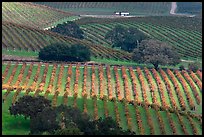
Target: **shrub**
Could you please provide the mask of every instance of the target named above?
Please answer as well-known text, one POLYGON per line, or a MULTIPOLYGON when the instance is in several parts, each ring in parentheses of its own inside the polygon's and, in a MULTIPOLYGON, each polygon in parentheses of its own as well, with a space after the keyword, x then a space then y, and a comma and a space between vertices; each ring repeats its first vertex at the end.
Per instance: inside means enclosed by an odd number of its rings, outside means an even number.
POLYGON ((80 39, 83 39, 84 37, 84 33, 76 23, 71 21, 66 22, 68 23, 59 24, 54 28, 51 29, 51 31, 59 33, 63 35, 72 37, 80 39))

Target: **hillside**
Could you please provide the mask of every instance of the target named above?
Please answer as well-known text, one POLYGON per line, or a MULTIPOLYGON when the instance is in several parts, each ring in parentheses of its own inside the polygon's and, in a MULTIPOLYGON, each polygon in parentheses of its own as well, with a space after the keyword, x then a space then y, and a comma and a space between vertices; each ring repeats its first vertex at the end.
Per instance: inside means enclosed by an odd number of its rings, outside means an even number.
POLYGON ((5 21, 28 26, 42 29, 48 27, 49 27, 55 22, 69 17, 73 15, 74 14, 72 14, 55 9, 54 9, 50 7, 40 5, 31 3, 29 2, 2 2, 2 21, 5 21))
POLYGON ((101 58, 117 60, 131 60, 130 58, 130 54, 119 50, 115 50, 111 48, 105 47, 98 45, 92 43, 85 40, 81 40, 70 37, 66 37, 49 31, 45 31, 25 26, 13 24, 14 23, 3 22, 2 25, 2 49, 5 50, 14 50, 31 51, 35 51, 37 52, 42 48, 50 44, 58 42, 70 44, 80 43, 90 48, 91 52, 91 55, 96 58, 101 58))
POLYGON ((197 58, 201 59, 202 57, 202 33, 200 33, 196 31, 190 31, 182 29, 174 29, 166 25, 155 25, 151 23, 137 22, 136 20, 135 22, 131 21, 128 22, 116 23, 96 24, 94 23, 80 26, 85 33, 86 35, 86 39, 94 43, 107 46, 107 47, 111 47, 111 43, 105 39, 105 36, 107 32, 114 28, 115 25, 121 25, 125 27, 130 27, 137 28, 149 36, 149 37, 157 39, 161 41, 167 42, 170 45, 174 47, 181 56, 181 58, 190 59, 197 59, 197 58))
POLYGON ((34 2, 38 4, 44 5, 55 8, 65 11, 72 12, 77 14, 86 15, 84 14, 97 15, 113 15, 115 11, 126 11, 130 12, 130 15, 169 15, 169 12, 171 8, 171 3, 169 2, 34 2))
MULTIPOLYGON (((74 64, 76 65, 66 64, 31 63, 19 63, 3 62, 2 69, 2 93, 4 117, 9 116, 7 109, 10 104, 15 102, 20 97, 26 95, 30 95, 34 96, 41 95, 52 101, 52 105, 55 106, 62 104, 78 107, 82 111, 86 111, 92 118, 96 119, 100 117, 110 116, 119 123, 124 130, 129 129, 136 132, 136 134, 143 134, 147 135, 152 134, 165 134, 169 135, 173 134, 190 135, 194 134, 198 135, 202 134, 202 123, 201 119, 202 109, 202 95, 200 86, 202 78, 202 71, 197 71, 196 73, 184 71, 161 70, 157 71, 153 69, 141 69, 138 67, 135 69, 122 67, 121 69, 116 66, 111 67, 74 64)), ((11 123, 3 118, 3 134, 9 130, 9 126, 4 123, 11 123)))
MULTIPOLYGON (((99 117, 103 118, 107 116, 111 116, 123 129, 129 129, 133 131, 138 135, 162 135, 160 134, 169 135, 202 135, 202 126, 201 115, 195 115, 183 112, 178 111, 174 111, 159 109, 155 106, 148 107, 144 104, 140 105, 136 103, 133 105, 126 102, 121 102, 106 100, 100 100, 102 99, 97 100, 93 98, 88 99, 84 98, 79 98, 67 97, 67 98, 59 96, 48 95, 48 99, 52 101, 52 104, 55 104, 57 106, 61 104, 65 104, 69 106, 73 106, 79 108, 83 112, 87 112, 90 116, 90 117, 94 119, 99 117)), ((4 119, 2 119, 2 135, 10 135, 15 134, 20 135, 29 133, 29 120, 19 116, 15 118, 9 115, 8 108, 14 100, 24 96, 25 93, 23 91, 18 94, 12 91, 8 95, 2 106, 3 115, 4 119), (8 126, 15 122, 19 127, 15 126, 12 127, 8 126), (16 129, 19 132, 15 132, 16 129)), ((30 92, 29 95, 34 96, 34 93, 30 92)), ((4 89, 3 93, 7 92, 4 89)), ((43 96, 43 92, 41 95, 43 96)))
POLYGON ((111 46, 111 43, 104 38, 104 37, 108 31, 112 29, 115 25, 121 25, 125 27, 132 27, 137 28, 141 31, 148 35, 149 37, 153 38, 169 43, 169 45, 173 46, 180 54, 182 58, 191 60, 191 59, 195 60, 196 58, 201 59, 202 55, 202 20, 199 18, 177 17, 162 17, 156 16, 158 17, 144 17, 136 18, 114 19, 88 18, 89 17, 78 20, 75 22, 80 25, 81 29, 85 32, 86 39, 91 42, 109 47, 111 46))
MULTIPOLYGON (((124 130, 128 130, 132 131, 137 135, 202 135, 202 28, 202 2, 89 2, 2 2, 2 114, 2 135, 28 135, 31 129, 30 118, 24 118, 22 115, 14 116, 10 114, 9 109, 10 105, 14 105, 19 98, 28 95, 35 96, 42 96, 51 101, 51 105, 55 107, 62 104, 80 109, 84 113, 88 114, 94 120, 111 116, 120 126, 124 130), (126 28, 136 28, 146 34, 149 38, 158 40, 166 43, 174 48, 181 56, 181 62, 175 66, 169 65, 159 65, 158 69, 155 69, 153 64, 143 62, 137 63, 132 60, 132 54, 117 48, 111 48, 112 43, 104 38, 107 32, 113 29, 116 25, 120 25, 126 28), (75 44, 79 44, 89 48, 91 53, 90 61, 82 62, 44 61, 38 58, 40 49, 55 43, 67 44, 69 46, 75 44), (67 21, 72 21, 77 24, 84 33, 84 39, 78 39, 53 32, 49 29, 56 27, 58 24, 67 23, 67 21), (113 15, 117 11, 129 12, 133 16, 125 17, 113 15), (193 66, 197 70, 194 72, 193 66)), ((160 62, 156 59, 166 59, 167 56, 159 58, 160 52, 156 52, 156 55, 144 58, 149 59, 154 59, 155 62, 160 62)), ((135 38, 127 35, 129 39, 124 44, 129 43, 135 38)), ((72 54, 79 58, 76 52, 71 49, 72 54)), ((40 121, 39 128, 43 130, 42 126, 40 121)), ((49 115, 43 115, 46 120, 49 115)), ((63 115, 56 120, 63 119, 63 115)), ((73 27, 69 32, 74 31, 73 27)), ((64 27, 62 31, 68 28, 64 27)), ((118 39, 124 39, 123 36, 118 39)), ((60 124, 64 124, 62 120, 60 124)), ((62 48, 57 47, 57 50, 62 48)))
POLYGON ((103 98, 103 96, 107 96, 109 99, 116 98, 117 101, 121 101, 125 98, 129 102, 136 101, 139 103, 144 102, 147 104, 155 104, 159 106, 163 106, 166 108, 176 108, 180 110, 187 110, 198 114, 202 113, 202 91, 201 93, 202 85, 202 72, 198 71, 195 73, 186 71, 170 70, 171 69, 163 70, 148 69, 146 68, 142 69, 139 67, 135 68, 122 66, 123 67, 113 66, 108 66, 81 64, 60 64, 52 63, 54 64, 44 63, 15 63, 5 62, 2 66, 2 89, 14 88, 15 89, 21 87, 26 91, 36 91, 36 95, 40 93, 53 94, 57 91, 59 96, 63 96, 67 92, 69 96, 73 96, 76 93, 80 99, 85 93, 89 99, 95 95, 99 98, 103 98), (192 111, 194 106, 197 111, 192 111))

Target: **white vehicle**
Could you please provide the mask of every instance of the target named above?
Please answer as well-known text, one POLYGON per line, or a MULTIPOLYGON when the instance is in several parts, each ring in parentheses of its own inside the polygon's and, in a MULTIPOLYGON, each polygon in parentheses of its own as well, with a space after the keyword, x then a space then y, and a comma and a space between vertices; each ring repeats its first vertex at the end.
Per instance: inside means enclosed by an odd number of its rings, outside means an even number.
POLYGON ((115 15, 124 16, 129 16, 129 12, 115 12, 115 15))

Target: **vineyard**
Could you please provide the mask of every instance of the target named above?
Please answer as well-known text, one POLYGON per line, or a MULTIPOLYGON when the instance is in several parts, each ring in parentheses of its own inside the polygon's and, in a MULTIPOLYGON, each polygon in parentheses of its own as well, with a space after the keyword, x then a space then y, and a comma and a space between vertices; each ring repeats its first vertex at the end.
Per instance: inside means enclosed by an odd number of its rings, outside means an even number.
POLYGON ((15 103, 22 96, 30 95, 35 97, 40 95, 52 101, 52 106, 56 107, 62 104, 75 107, 88 114, 94 120, 110 116, 125 130, 133 131, 137 135, 202 135, 202 68, 195 71, 188 69, 188 64, 192 62, 201 64, 202 59, 202 21, 200 9, 201 3, 192 2, 194 4, 178 2, 176 12, 196 13, 196 17, 181 17, 169 14, 171 7, 171 2, 67 2, 3 2, 2 5, 2 135, 17 134, 29 134, 30 128, 30 118, 26 119, 22 116, 13 117, 8 110, 11 105, 15 103), (181 56, 181 62, 175 66, 161 66, 156 70, 152 64, 139 64, 133 61, 130 53, 117 49, 111 47, 112 43, 104 38, 109 30, 113 29, 116 25, 137 28, 146 34, 150 38, 165 42, 174 47, 181 56), (78 44, 83 45, 89 48, 91 53, 91 61, 87 62, 77 62, 43 61, 38 59, 39 50, 54 43, 60 43, 69 45, 78 44), (83 30, 85 38, 82 40, 52 32, 49 29, 68 21, 74 21, 83 30), (84 17, 87 15, 113 15, 115 11, 126 11, 138 17, 102 18, 84 17), (190 8, 187 12, 186 6, 190 8))
POLYGON ((169 12, 171 8, 171 3, 169 2, 154 2, 156 3, 148 2, 104 2, 63 2, 65 3, 57 2, 35 2, 35 3, 48 6, 51 7, 65 11, 73 12, 79 14, 93 14, 102 15, 100 14, 107 15, 113 15, 115 11, 128 11, 132 14, 131 15, 155 15, 169 15, 169 12))
POLYGON ((180 72, 167 69, 166 71, 162 70, 157 71, 153 69, 148 69, 144 68, 143 70, 138 67, 136 69, 121 67, 121 68, 106 66, 101 66, 75 64, 63 64, 59 65, 55 64, 41 63, 36 64, 4 62, 2 66, 2 94, 3 102, 7 104, 15 103, 19 97, 26 95, 31 95, 33 96, 42 95, 51 100, 52 100, 52 105, 55 106, 62 104, 78 107, 81 111, 85 112, 95 119, 111 116, 115 119, 123 129, 129 129, 136 132, 136 134, 170 134, 184 134, 186 135, 201 134, 202 130, 202 120, 201 116, 202 110, 201 102, 202 100, 201 89, 202 71, 197 71, 196 73, 184 71, 180 72))
POLYGON ((79 43, 86 46, 90 48, 92 56, 96 58, 103 58, 117 60, 131 60, 130 54, 126 52, 118 50, 115 50, 111 48, 98 45, 97 45, 85 40, 81 40, 70 37, 66 37, 53 32, 45 31, 20 25, 18 25, 11 23, 7 22, 3 22, 2 25, 2 49, 6 50, 35 51, 37 52, 42 48, 48 45, 59 42, 62 43, 70 44, 74 44, 79 43))
POLYGON ((84 31, 86 35, 86 39, 94 43, 110 47, 111 43, 104 38, 106 34, 109 30, 113 29, 115 25, 121 25, 125 27, 130 27, 137 28, 149 36, 149 37, 157 39, 168 43, 174 47, 183 58, 189 58, 193 59, 202 57, 202 33, 200 33, 196 31, 191 31, 180 29, 175 29, 168 26, 163 26, 155 25, 148 23, 127 22, 123 22, 121 23, 97 24, 93 23, 84 25, 81 25, 81 27, 84 31))
POLYGON ((186 17, 168 16, 149 16, 145 17, 135 17, 117 18, 100 18, 86 17, 79 19, 81 20, 74 21, 78 24, 81 25, 92 24, 90 23, 101 24, 118 23, 134 22, 135 23, 147 23, 155 25, 164 26, 168 26, 175 29, 182 29, 190 31, 195 31, 202 32, 202 18, 196 17, 192 18, 186 17), (180 25, 181 24, 183 25, 180 25))
MULTIPOLYGON (((120 124, 123 129, 129 129, 136 132, 136 134, 140 135, 145 134, 145 135, 156 134, 154 135, 164 134, 173 135, 171 134, 186 135, 202 135, 202 125, 200 116, 174 111, 176 112, 169 112, 169 110, 160 110, 156 107, 149 107, 144 104, 140 105, 136 103, 132 104, 128 104, 126 101, 118 102, 114 100, 110 101, 105 98, 103 100, 99 99, 98 100, 94 97, 89 99, 85 96, 81 98, 71 97, 66 98, 66 102, 63 97, 59 96, 58 97, 51 95, 47 97, 55 103, 55 105, 66 104, 70 106, 77 107, 82 111, 88 113, 92 118, 96 119, 100 117, 104 118, 105 117, 110 116, 120 124)), ((7 97, 4 103, 3 109, 7 109, 6 105, 11 104, 13 99, 17 97, 15 92, 11 92, 7 97)), ((17 98, 25 95, 21 92, 17 98)), ((34 96, 33 92, 28 95, 34 96)))
POLYGON ((2 21, 5 21, 14 23, 22 25, 26 25, 28 26, 42 29, 52 25, 52 23, 53 23, 59 20, 72 16, 72 14, 55 9, 49 7, 38 5, 28 2, 23 3, 21 2, 3 2, 2 5, 2 21))
MULTIPOLYGON (((135 101, 139 104, 143 102, 148 105, 154 104, 165 109, 174 109, 191 111, 195 113, 201 114, 202 112, 202 73, 201 71, 193 72, 173 70, 168 69, 164 70, 146 69, 148 68, 140 69, 139 67, 135 68, 122 66, 123 67, 95 65, 83 64, 62 64, 34 63, 18 63, 4 62, 2 66, 2 89, 7 89, 7 92, 3 96, 4 100, 12 90, 16 90, 16 95, 25 90, 25 94, 29 94, 29 92, 33 92, 37 95, 43 92, 46 98, 49 94, 56 96, 64 96, 64 98, 75 96, 81 98, 85 96, 88 98, 96 97, 102 99, 106 96, 110 100, 123 101, 124 99, 131 104, 135 101)), ((15 102, 14 98, 13 102, 15 102)))

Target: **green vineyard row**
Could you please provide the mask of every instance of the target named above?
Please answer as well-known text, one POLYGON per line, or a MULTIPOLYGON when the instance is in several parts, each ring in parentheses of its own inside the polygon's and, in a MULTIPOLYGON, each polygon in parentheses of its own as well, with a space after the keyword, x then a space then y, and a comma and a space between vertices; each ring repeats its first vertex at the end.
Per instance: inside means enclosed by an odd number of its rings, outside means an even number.
POLYGON ((74 44, 79 43, 88 47, 91 51, 91 55, 96 58, 101 58, 119 60, 131 60, 131 57, 129 53, 123 51, 117 50, 107 47, 103 47, 99 45, 97 45, 85 40, 81 40, 70 37, 66 37, 53 32, 45 31, 28 27, 26 26, 18 25, 11 23, 7 22, 3 22, 2 25, 2 48, 8 50, 13 50, 34 51, 38 51, 42 48, 48 45, 59 42, 59 43, 74 44))
POLYGON ((175 48, 182 57, 187 58, 201 58, 202 56, 202 34, 198 32, 194 32, 181 29, 174 29, 167 26, 160 26, 147 23, 146 23, 124 22, 123 23, 119 23, 99 24, 93 24, 81 25, 81 27, 85 33, 86 37, 86 39, 94 43, 107 46, 111 46, 110 42, 105 39, 105 37, 106 33, 110 30, 116 25, 121 25, 125 27, 130 27, 137 28, 143 32, 151 37, 168 43, 175 48))

